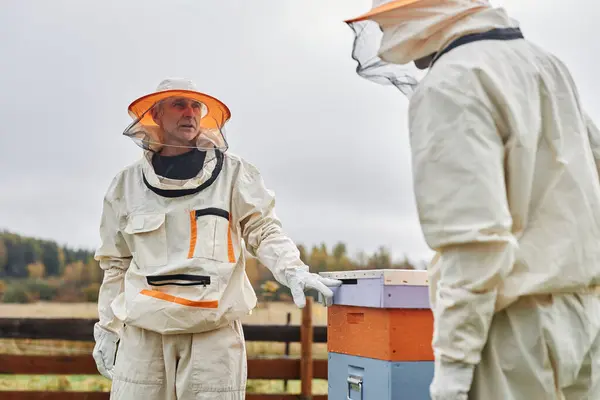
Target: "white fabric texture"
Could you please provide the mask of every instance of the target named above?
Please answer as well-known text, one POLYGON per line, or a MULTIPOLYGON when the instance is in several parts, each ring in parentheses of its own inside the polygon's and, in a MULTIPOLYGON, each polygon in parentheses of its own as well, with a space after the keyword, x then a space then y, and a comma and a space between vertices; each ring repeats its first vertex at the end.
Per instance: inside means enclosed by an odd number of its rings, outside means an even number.
MULTIPOLYGON (((257 169, 239 157, 226 152, 219 176, 212 184, 196 194, 174 198, 162 197, 147 188, 143 181, 143 176, 154 187, 164 190, 190 189, 175 182, 157 179, 148 158, 143 157, 116 176, 106 194, 101 226, 102 243, 96 252, 96 258, 106 272, 99 298, 100 326, 117 333, 124 323, 163 334, 198 333, 218 328, 249 314, 256 304, 256 296, 245 272, 243 245, 270 270, 277 281, 293 290, 295 302, 302 307, 305 295, 298 288, 315 288, 328 298, 334 294, 326 285, 334 286, 340 283, 308 272, 308 267, 301 261, 297 247, 283 231, 274 209, 275 201, 273 193, 267 189, 257 169), (193 284, 192 279, 206 279, 203 285, 193 284)), ((218 157, 209 155, 203 171, 188 183, 197 187, 207 181, 218 166, 218 157)))
POLYGON ((524 297, 495 315, 490 326, 489 338, 483 350, 482 362, 475 368, 475 378, 468 399, 505 400, 536 399, 579 400, 600 399, 600 337, 598 333, 600 325, 600 300, 596 294, 560 294, 524 297))
POLYGON ((153 400, 244 400, 247 378, 247 357, 241 321, 235 321, 216 330, 197 334, 163 335, 132 326, 126 326, 123 332, 115 366, 110 396, 111 400, 130 400, 134 399, 153 400))
MULTIPOLYGON (((409 112, 413 178, 419 217, 426 241, 438 254, 429 269, 432 306, 435 318, 433 344, 436 361, 435 377, 431 387, 432 400, 466 398, 473 380, 486 379, 483 375, 472 378, 476 364, 488 362, 482 356, 494 315, 508 307, 521 297, 548 294, 593 292, 600 281, 600 189, 597 167, 600 151, 600 134, 581 109, 579 95, 568 70, 557 58, 525 40, 491 41, 473 42, 456 48, 439 58, 420 83, 410 101, 409 112)), ((443 1, 424 0, 396 13, 413 18, 383 27, 386 38, 382 44, 382 57, 397 63, 409 62, 439 51, 454 39, 470 33, 519 26, 503 10, 485 7, 468 13, 459 5, 482 3, 475 1, 443 1)), ((509 385, 522 398, 545 398, 527 396, 526 381, 507 381, 496 376, 488 378, 498 385, 509 385)), ((557 320, 572 321, 574 311, 565 306, 551 310, 557 320)), ((573 330, 569 325, 557 324, 553 327, 556 340, 573 336, 573 330)), ((582 364, 575 362, 561 367, 564 374, 574 374, 582 364)), ((588 338, 598 334, 598 325, 583 323, 588 338)), ((503 368, 537 368, 542 362, 519 366, 523 359, 503 368)), ((596 372, 585 385, 589 388, 598 384, 596 372)), ((500 324, 493 334, 501 336, 505 325, 500 324)), ((469 399, 493 399, 472 394, 469 399)), ((527 335, 520 329, 516 335, 527 335)))

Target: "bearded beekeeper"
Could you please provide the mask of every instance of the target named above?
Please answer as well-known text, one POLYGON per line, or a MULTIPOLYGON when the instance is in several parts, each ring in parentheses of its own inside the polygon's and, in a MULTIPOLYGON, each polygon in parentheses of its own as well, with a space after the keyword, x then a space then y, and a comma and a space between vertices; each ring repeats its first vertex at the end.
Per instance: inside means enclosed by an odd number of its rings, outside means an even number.
POLYGON ((270 270, 278 282, 289 288, 298 307, 305 306, 305 289, 315 289, 327 298, 332 296, 331 288, 341 283, 309 272, 292 240, 285 235, 274 210, 274 195, 265 186, 258 170, 252 164, 229 152, 223 127, 230 118, 229 108, 217 99, 198 91, 190 80, 168 79, 160 83, 156 91, 134 101, 127 110, 134 121, 124 132, 144 149, 141 159, 127 167, 114 178, 105 196, 100 230, 101 244, 95 255, 105 274, 99 293, 99 320, 94 329, 96 344, 93 355, 100 373, 112 380, 111 399, 178 400, 190 399, 235 400, 244 399, 247 373, 245 343, 240 319, 249 314, 258 301, 245 271, 244 247, 270 270))
POLYGON ((502 8, 495 8, 484 0, 400 0, 376 2, 371 12, 347 21, 356 34, 353 52, 361 76, 379 83, 394 85, 410 97, 408 112, 414 186, 421 226, 428 245, 438 253, 430 266, 430 289, 434 323, 435 374, 430 390, 432 400, 501 400, 600 399, 600 301, 597 286, 600 282, 600 133, 585 114, 572 76, 562 61, 526 39, 517 24, 502 8), (426 74, 418 74, 411 61, 426 74))

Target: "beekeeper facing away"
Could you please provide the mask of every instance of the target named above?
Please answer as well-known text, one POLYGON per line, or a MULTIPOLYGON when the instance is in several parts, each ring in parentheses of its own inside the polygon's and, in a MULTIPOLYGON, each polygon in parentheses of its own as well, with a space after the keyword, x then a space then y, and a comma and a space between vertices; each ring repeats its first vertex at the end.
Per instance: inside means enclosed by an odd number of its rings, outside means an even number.
POLYGON ((430 388, 432 400, 503 400, 600 399, 600 301, 597 288, 600 281, 600 131, 589 121, 568 68, 556 57, 526 39, 517 24, 502 8, 494 8, 485 0, 377 0, 369 13, 348 21, 356 34, 353 56, 359 63, 358 73, 367 79, 395 85, 410 97, 409 122, 414 185, 420 221, 427 243, 438 253, 430 268, 430 288, 434 322, 435 375, 430 388), (419 81, 411 71, 411 62, 428 71, 419 81), (380 39, 372 39, 373 25, 379 30, 380 39))
POLYGON ((111 399, 134 400, 184 400, 189 399, 244 400, 247 374, 245 344, 240 320, 255 307, 257 299, 245 271, 244 246, 271 271, 278 282, 290 288, 296 306, 303 307, 305 303, 304 290, 312 287, 329 299, 333 292, 326 286, 336 286, 341 283, 309 272, 293 242, 284 234, 274 210, 274 195, 266 189, 258 170, 245 160, 226 151, 228 147, 223 129, 231 113, 222 102, 197 90, 191 81, 179 79, 167 79, 160 83, 156 91, 134 101, 128 108, 134 121, 124 133, 145 149, 142 158, 125 169, 114 178, 105 196, 100 230, 101 244, 95 255, 105 274, 99 293, 99 320, 94 329, 96 344, 93 354, 99 371, 112 380, 111 399))

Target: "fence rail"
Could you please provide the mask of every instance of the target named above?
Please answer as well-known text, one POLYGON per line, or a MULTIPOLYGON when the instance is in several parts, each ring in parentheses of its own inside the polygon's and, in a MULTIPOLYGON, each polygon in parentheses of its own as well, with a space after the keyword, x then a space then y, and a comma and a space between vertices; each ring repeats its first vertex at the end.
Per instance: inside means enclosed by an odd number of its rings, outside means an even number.
MULTIPOLYGON (((284 343, 301 342, 301 358, 248 358, 248 379, 301 380, 301 394, 247 394, 246 400, 290 400, 294 399, 311 400, 327 400, 327 395, 312 395, 312 379, 327 379, 327 360, 313 360, 312 355, 312 343, 327 343, 327 328, 321 326, 313 327, 312 322, 312 301, 307 297, 307 304, 303 311, 301 326, 285 325, 243 325, 245 340, 251 342, 277 342, 284 343)), ((88 319, 0 318, 0 338, 33 339, 45 339, 67 341, 93 341, 93 326, 96 320, 88 319)), ((0 374, 53 375, 94 375, 98 373, 95 363, 91 355, 14 355, 0 354, 0 374)), ((82 392, 0 391, 0 399, 9 400, 109 400, 109 394, 105 392, 82 392)))
MULTIPOLYGON (((65 319, 43 318, 0 318, 0 338, 33 339, 46 339, 66 341, 93 341, 93 325, 98 321, 94 319, 65 319)), ((295 325, 243 325, 245 340, 252 342, 301 342, 301 326, 295 325)), ((313 326, 313 343, 327 343, 327 326, 313 326)))
MULTIPOLYGON (((48 375, 94 375, 98 373, 95 363, 91 355, 57 356, 29 355, 0 355, 0 374, 48 375)), ((248 379, 299 379, 301 368, 301 359, 266 359, 250 358, 248 362, 248 379)), ((320 379, 327 379, 327 360, 312 360, 313 372, 313 378, 320 379)))

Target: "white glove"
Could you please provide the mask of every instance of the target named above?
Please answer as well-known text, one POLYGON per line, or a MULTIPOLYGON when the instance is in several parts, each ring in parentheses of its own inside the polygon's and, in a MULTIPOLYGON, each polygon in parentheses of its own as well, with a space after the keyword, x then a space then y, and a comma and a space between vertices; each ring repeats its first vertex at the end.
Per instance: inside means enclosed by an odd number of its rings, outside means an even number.
POLYGON ((328 287, 337 287, 343 283, 339 280, 326 278, 314 273, 300 269, 296 269, 290 277, 289 275, 287 279, 288 287, 290 288, 293 299, 298 308, 303 308, 306 303, 306 298, 304 293, 305 289, 315 289, 324 297, 326 301, 330 300, 333 296, 333 291, 328 287))
POLYGON ((105 377, 112 380, 113 376, 113 369, 115 361, 117 348, 117 344, 119 340, 119 336, 116 334, 102 327, 97 322, 94 326, 94 330, 95 346, 92 354, 97 366, 97 368, 100 374, 105 377))
POLYGON ((438 359, 435 362, 435 371, 433 381, 430 387, 431 400, 467 400, 472 382, 474 370, 474 365, 458 362, 442 361, 438 359))

